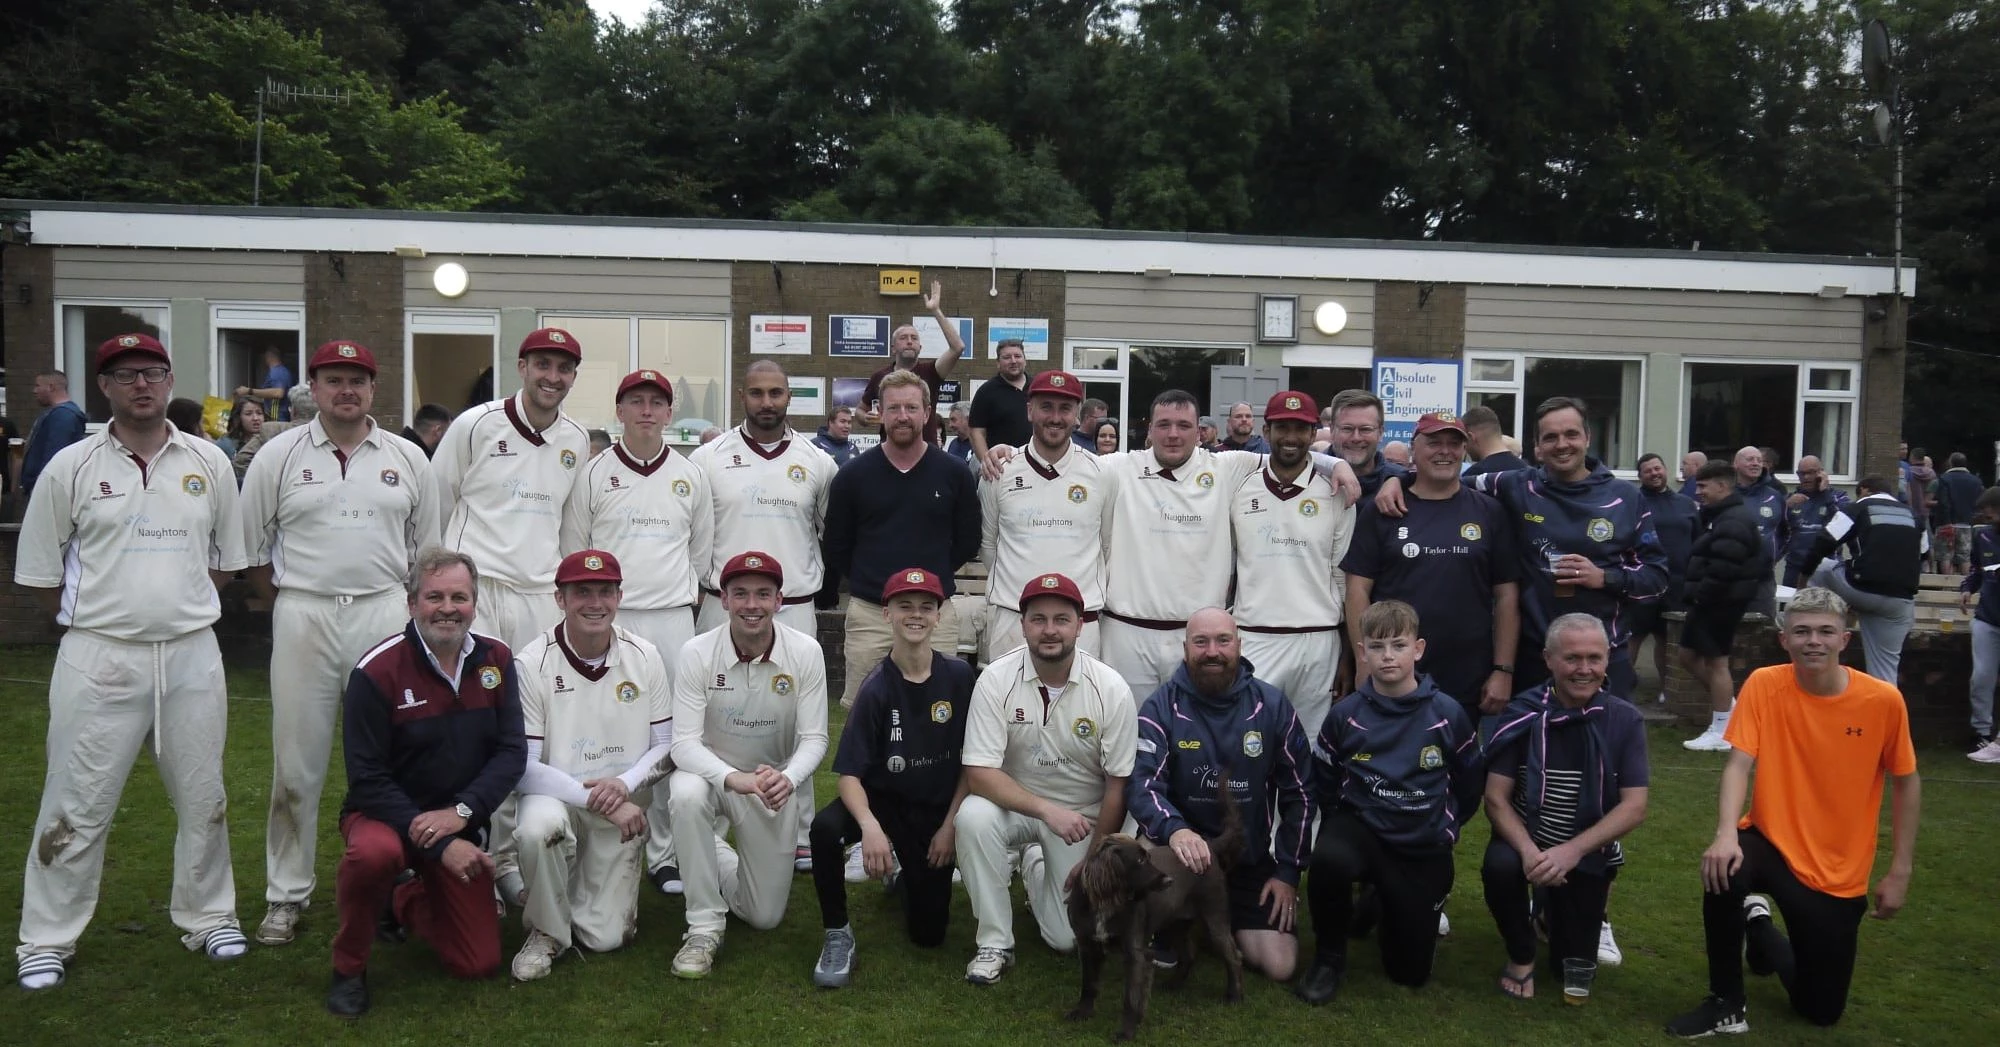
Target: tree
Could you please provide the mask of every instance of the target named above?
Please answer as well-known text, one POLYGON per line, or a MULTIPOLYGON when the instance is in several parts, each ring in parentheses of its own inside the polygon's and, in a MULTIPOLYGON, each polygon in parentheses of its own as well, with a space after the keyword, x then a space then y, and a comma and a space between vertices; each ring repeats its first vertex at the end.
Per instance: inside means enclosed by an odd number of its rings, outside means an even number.
POLYGON ((915 224, 1065 227, 1097 225, 1097 214, 1058 173, 1046 153, 1019 155, 995 127, 952 117, 898 116, 864 147, 837 187, 782 209, 780 216, 786 220, 915 224))

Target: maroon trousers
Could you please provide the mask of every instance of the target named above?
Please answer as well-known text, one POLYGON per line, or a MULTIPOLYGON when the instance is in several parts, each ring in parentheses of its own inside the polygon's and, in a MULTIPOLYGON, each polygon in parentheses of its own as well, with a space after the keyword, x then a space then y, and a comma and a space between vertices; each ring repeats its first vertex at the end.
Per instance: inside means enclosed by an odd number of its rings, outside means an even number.
POLYGON ((336 897, 339 925, 332 948, 335 973, 348 977, 364 973, 385 901, 393 897, 393 911, 398 922, 428 943, 454 978, 484 978, 495 974, 501 963, 500 930, 492 878, 482 874, 462 883, 385 824, 352 811, 341 818, 340 829, 347 844, 336 873, 336 897), (417 877, 398 887, 394 880, 405 868, 414 869, 417 877))

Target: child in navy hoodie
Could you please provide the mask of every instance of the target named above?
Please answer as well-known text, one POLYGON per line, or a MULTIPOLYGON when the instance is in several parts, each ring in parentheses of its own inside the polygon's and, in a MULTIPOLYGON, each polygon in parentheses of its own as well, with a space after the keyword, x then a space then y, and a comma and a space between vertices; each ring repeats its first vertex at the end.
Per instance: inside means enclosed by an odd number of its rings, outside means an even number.
POLYGON ((1399 600, 1371 604, 1361 620, 1360 660, 1368 675, 1356 691, 1333 704, 1313 748, 1315 786, 1322 817, 1308 884, 1317 955, 1296 993, 1309 1004, 1325 1004, 1336 995, 1346 972, 1348 929, 1352 920, 1354 883, 1367 881, 1376 887, 1382 910, 1379 939, 1385 973, 1394 983, 1422 986, 1432 973, 1439 911, 1453 883, 1453 850, 1463 821, 1477 805, 1482 783, 1477 730, 1460 704, 1414 670, 1424 650, 1415 609, 1399 600))

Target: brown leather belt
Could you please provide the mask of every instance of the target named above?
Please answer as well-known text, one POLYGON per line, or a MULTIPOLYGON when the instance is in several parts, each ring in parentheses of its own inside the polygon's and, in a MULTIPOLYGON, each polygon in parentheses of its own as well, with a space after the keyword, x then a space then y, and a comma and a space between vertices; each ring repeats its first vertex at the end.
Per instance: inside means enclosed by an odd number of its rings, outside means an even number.
POLYGON ((1303 634, 1336 631, 1340 626, 1329 626, 1271 627, 1239 625, 1237 629, 1241 632, 1248 632, 1264 634, 1303 634))
POLYGON ((1186 620, 1178 621, 1151 619, 1124 615, 1107 610, 1101 612, 1104 617, 1141 628, 1158 631, 1168 631, 1184 629, 1186 625, 1186 620))

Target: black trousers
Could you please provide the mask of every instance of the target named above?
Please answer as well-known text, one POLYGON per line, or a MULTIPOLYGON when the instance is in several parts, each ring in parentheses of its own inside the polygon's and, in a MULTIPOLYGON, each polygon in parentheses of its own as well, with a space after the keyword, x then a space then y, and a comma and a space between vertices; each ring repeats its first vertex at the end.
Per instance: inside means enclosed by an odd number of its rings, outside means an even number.
MULTIPOLYGON (((914 810, 892 798, 870 796, 870 806, 902 866, 901 885, 908 938, 919 946, 934 947, 942 943, 948 926, 953 867, 931 868, 927 855, 931 839, 943 824, 944 808, 914 810)), ((823 926, 830 930, 849 924, 845 875, 845 846, 861 842, 861 828, 842 800, 837 796, 816 814, 809 829, 815 891, 822 911, 823 926)))
POLYGON ((1723 894, 1704 893, 1703 917, 1712 994, 1733 1002, 1744 1001, 1744 950, 1746 931, 1742 900, 1748 892, 1768 893, 1791 934, 1790 941, 1768 920, 1749 928, 1751 947, 1759 951, 1785 985, 1794 1011, 1815 1025, 1832 1025, 1841 1017, 1846 1005, 1857 954, 1858 928, 1867 908, 1867 897, 1839 898, 1808 888, 1796 878, 1781 852, 1754 827, 1739 833, 1744 860, 1723 894))
MULTIPOLYGON (((1539 889, 1534 894, 1547 913, 1551 969, 1560 971, 1562 960, 1569 958, 1596 960, 1598 937, 1617 867, 1612 867, 1600 876, 1572 870, 1564 886, 1539 889)), ((1482 864, 1482 879, 1487 906, 1505 943, 1511 964, 1532 965, 1537 953, 1537 940, 1530 914, 1530 891, 1522 858, 1516 849, 1497 836, 1490 841, 1482 864)))
POLYGON ((1381 922, 1377 934, 1385 973, 1396 984, 1422 986, 1430 978, 1437 941, 1438 912, 1451 888, 1454 876, 1452 854, 1447 848, 1415 854, 1388 849, 1374 833, 1347 811, 1324 811, 1310 869, 1308 886, 1317 960, 1345 973, 1349 930, 1353 913, 1353 885, 1357 882, 1373 883, 1381 906, 1381 922))

